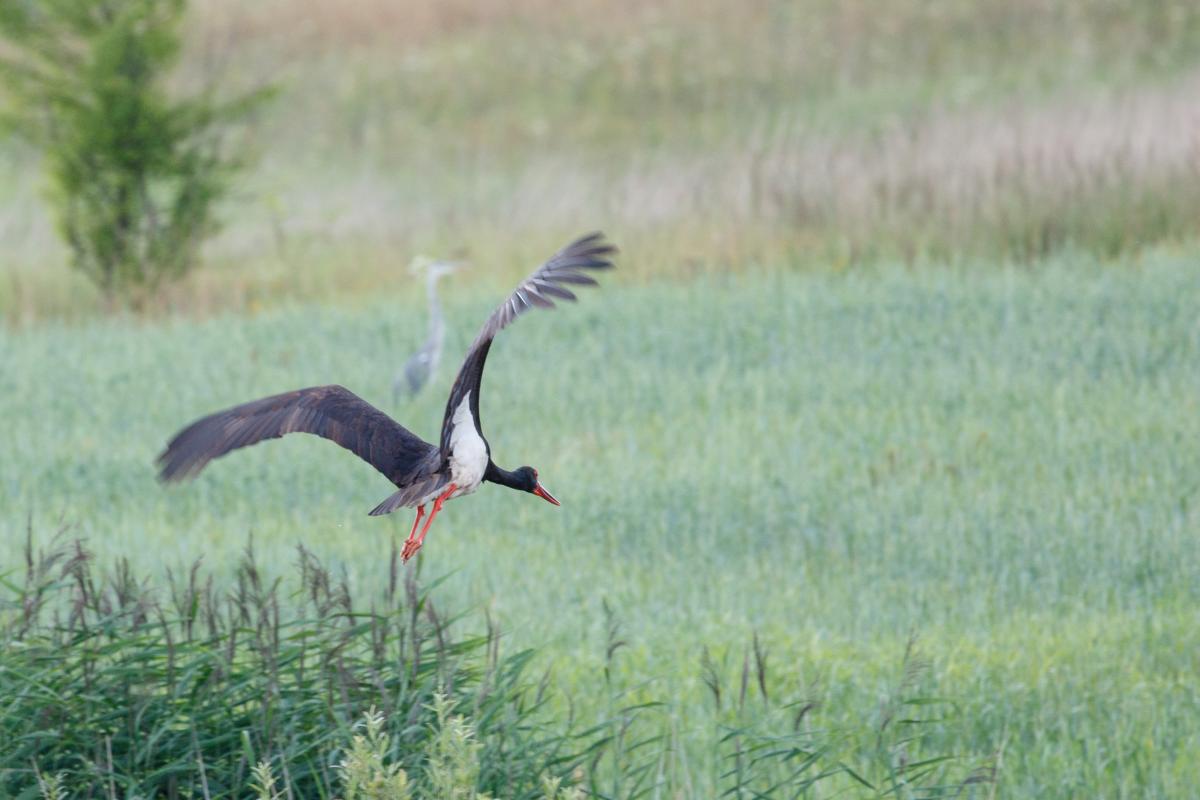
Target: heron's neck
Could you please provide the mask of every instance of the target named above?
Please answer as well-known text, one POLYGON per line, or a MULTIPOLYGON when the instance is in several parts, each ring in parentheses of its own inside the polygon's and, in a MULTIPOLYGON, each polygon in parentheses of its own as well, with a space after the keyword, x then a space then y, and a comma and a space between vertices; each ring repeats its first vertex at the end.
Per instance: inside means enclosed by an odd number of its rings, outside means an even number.
POLYGON ((437 283, 441 276, 441 273, 437 271, 430 271, 427 275, 427 282, 426 284, 428 300, 431 306, 436 306, 438 302, 436 287, 437 283))
POLYGON ((440 344, 440 340, 444 332, 444 319, 436 289, 436 284, 440 274, 432 271, 427 278, 427 292, 429 308, 429 327, 430 337, 440 344))

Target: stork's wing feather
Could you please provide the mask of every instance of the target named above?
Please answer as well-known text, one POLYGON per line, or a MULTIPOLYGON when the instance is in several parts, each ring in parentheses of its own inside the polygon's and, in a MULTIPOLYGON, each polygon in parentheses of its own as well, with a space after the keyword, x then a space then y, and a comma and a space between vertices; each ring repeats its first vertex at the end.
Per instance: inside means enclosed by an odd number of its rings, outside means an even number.
POLYGON ((421 503, 432 494, 440 494, 449 482, 447 474, 443 472, 433 472, 422 476, 418 476, 415 480, 391 495, 375 507, 368 515, 375 516, 388 514, 402 507, 414 507, 421 503))
POLYGON ((470 392, 470 408, 475 420, 479 420, 479 390, 482 373, 491 343, 495 336, 522 314, 534 307, 553 308, 556 301, 575 301, 576 295, 562 284, 582 286, 597 285, 597 281, 589 275, 588 271, 609 269, 614 266, 611 259, 617 252, 616 247, 609 243, 601 232, 594 232, 578 239, 559 251, 521 283, 487 320, 469 350, 450 393, 442 426, 441 451, 444 456, 449 452, 453 415, 465 396, 470 392))
POLYGON ((335 384, 298 390, 265 398, 234 407, 200 419, 178 433, 158 458, 161 480, 178 481, 195 475, 210 461, 236 449, 295 432, 314 434, 334 442, 356 454, 399 486, 419 476, 435 448, 347 389, 335 384))

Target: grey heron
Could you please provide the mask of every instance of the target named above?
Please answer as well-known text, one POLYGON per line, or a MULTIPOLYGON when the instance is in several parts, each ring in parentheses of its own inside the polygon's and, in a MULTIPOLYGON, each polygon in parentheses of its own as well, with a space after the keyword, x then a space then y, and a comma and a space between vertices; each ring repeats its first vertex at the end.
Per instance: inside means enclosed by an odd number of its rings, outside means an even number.
POLYGON ((393 400, 397 401, 406 393, 411 397, 415 396, 428 381, 437 368, 441 358, 445 334, 445 322, 437 292, 437 283, 443 277, 462 267, 460 262, 433 260, 419 256, 409 269, 415 273, 425 272, 429 314, 428 335, 424 343, 406 362, 392 384, 393 400))

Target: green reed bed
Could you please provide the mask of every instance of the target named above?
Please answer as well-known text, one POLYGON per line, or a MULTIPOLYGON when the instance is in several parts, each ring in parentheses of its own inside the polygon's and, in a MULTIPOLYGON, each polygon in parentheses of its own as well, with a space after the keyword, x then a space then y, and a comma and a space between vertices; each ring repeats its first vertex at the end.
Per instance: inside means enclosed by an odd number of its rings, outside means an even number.
POLYGON ((302 548, 286 579, 268 579, 250 550, 243 556, 226 590, 216 589, 212 575, 198 565, 157 584, 135 576, 125 561, 109 572, 97 569, 81 542, 47 552, 28 550, 25 569, 4 578, 7 595, 0 604, 0 698, 0 795, 25 797, 38 785, 34 775, 53 776, 75 797, 245 797, 260 763, 275 771, 280 789, 290 797, 330 797, 338 783, 338 755, 348 747, 350 728, 370 709, 387 721, 380 734, 391 738, 387 759, 417 777, 450 709, 467 717, 479 750, 477 775, 471 786, 505 797, 540 797, 543 778, 567 778, 604 739, 597 729, 575 737, 540 714, 544 687, 525 675, 529 652, 501 657, 495 630, 483 636, 460 635, 415 581, 392 572, 387 590, 368 602, 356 602, 349 587, 302 548))
MULTIPOLYGON (((0 611, 0 797, 70 797, 261 798, 344 796, 348 800, 536 798, 543 800, 650 797, 697 793, 695 777, 680 769, 683 732, 660 701, 627 702, 629 690, 614 684, 613 661, 624 643, 617 620, 610 615, 603 678, 609 697, 605 716, 586 726, 547 714, 548 674, 539 681, 527 677, 530 651, 502 658, 498 631, 489 622, 485 636, 461 636, 409 571, 400 577, 394 551, 386 589, 366 607, 355 602, 349 587, 301 547, 291 573, 269 581, 249 547, 222 589, 200 564, 160 581, 135 577, 126 560, 101 571, 81 542, 37 552, 28 541, 24 569, 5 576, 0 611)), ((953 754, 930 754, 924 731, 956 711, 953 701, 919 694, 924 666, 909 643, 895 692, 859 733, 812 728, 806 719, 815 702, 772 700, 768 650, 755 638, 738 671, 729 675, 705 653, 703 679, 718 712, 712 743, 716 785, 725 797, 825 796, 824 789, 940 798, 995 779, 991 763, 970 768, 953 754), (862 751, 855 766, 838 759, 849 741, 862 751)))

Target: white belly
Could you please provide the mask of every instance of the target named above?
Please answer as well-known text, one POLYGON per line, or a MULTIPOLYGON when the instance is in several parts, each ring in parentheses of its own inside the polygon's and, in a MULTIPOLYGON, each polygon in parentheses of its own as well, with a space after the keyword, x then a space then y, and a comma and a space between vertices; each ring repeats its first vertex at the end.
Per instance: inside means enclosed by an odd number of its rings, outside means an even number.
POLYGON ((488 460, 488 452, 486 443, 476 429, 475 422, 470 410, 470 394, 468 391, 453 414, 449 460, 451 480, 459 487, 453 496, 457 497, 474 491, 480 484, 486 471, 488 460))

